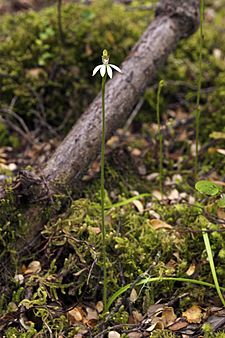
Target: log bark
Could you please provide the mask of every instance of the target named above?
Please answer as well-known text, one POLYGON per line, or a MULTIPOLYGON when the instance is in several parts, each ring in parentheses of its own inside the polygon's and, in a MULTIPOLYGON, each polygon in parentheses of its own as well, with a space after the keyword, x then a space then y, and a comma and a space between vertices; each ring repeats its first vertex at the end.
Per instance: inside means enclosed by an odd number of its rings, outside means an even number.
MULTIPOLYGON (((156 17, 133 48, 125 61, 121 64, 122 74, 116 74, 112 80, 108 81, 106 88, 106 140, 110 137, 116 129, 122 126, 127 118, 148 86, 153 82, 156 72, 165 62, 170 54, 176 47, 180 40, 192 34, 197 29, 199 21, 199 0, 160 0, 156 10, 156 17)), ((84 113, 58 148, 49 161, 43 172, 43 175, 52 188, 63 191, 69 187, 74 186, 79 180, 81 176, 100 151, 101 133, 101 94, 99 94, 84 113)), ((93 77, 94 82, 99 80, 93 77)))

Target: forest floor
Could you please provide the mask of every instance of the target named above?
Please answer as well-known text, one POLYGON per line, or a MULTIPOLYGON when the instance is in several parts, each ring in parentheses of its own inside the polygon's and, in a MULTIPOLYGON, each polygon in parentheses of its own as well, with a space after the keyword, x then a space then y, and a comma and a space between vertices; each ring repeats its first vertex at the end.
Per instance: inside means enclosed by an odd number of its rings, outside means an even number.
MULTIPOLYGON (((225 187, 225 98, 225 35, 224 26, 225 4, 223 0, 206 3, 205 15, 203 61, 203 86, 201 96, 200 147, 197 178, 194 174, 195 156, 195 120, 197 81, 199 73, 198 54, 198 33, 187 41, 182 42, 163 70, 159 72, 156 83, 148 89, 123 129, 117 130, 106 146, 106 201, 108 301, 107 312, 103 311, 103 272, 100 196, 100 161, 98 157, 83 176, 83 189, 78 196, 69 195, 69 204, 61 207, 59 215, 49 220, 42 232, 38 245, 24 255, 13 252, 13 241, 16 237, 16 226, 19 222, 19 213, 13 219, 8 211, 9 220, 1 223, 1 249, 10 256, 3 269, 5 275, 1 279, 0 315, 0 336, 9 338, 44 337, 70 338, 95 337, 124 338, 225 337, 225 311, 212 275, 203 234, 207 232, 219 283, 223 294, 225 289, 225 213, 224 204, 220 203, 225 187), (163 138, 163 194, 161 194, 159 169, 160 157, 156 111, 158 82, 161 78, 166 82, 160 97, 161 127, 163 138), (206 180, 220 187, 216 195, 202 194, 194 188, 198 180, 206 180)), ((46 45, 39 50, 33 49, 37 62, 29 64, 28 57, 17 64, 13 74, 11 60, 21 43, 15 46, 8 41, 9 61, 3 58, 0 62, 0 72, 7 71, 10 79, 1 83, 1 112, 9 111, 11 115, 3 114, 0 123, 0 178, 2 182, 16 175, 21 169, 30 168, 39 173, 67 131, 73 118, 69 115, 67 127, 60 129, 63 118, 59 117, 60 107, 75 108, 68 98, 77 87, 71 79, 71 92, 63 91, 67 102, 61 102, 60 76, 72 72, 71 78, 77 74, 77 70, 71 60, 70 50, 63 52, 64 63, 58 72, 52 74, 55 45, 52 32, 46 29, 46 23, 49 17, 53 20, 54 12, 48 10, 39 17, 29 13, 16 37, 13 28, 13 20, 8 18, 2 26, 5 36, 23 40, 31 18, 34 22, 28 39, 42 39, 46 45), (33 92, 25 87, 25 81, 31 81, 33 92), (32 112, 42 106, 46 108, 39 115, 32 112), (56 96, 59 100, 55 111, 53 106, 56 96), (46 74, 51 74, 51 78, 46 86, 46 74), (36 32, 39 25, 45 36, 36 32), (11 75, 18 76, 17 80, 11 80, 11 75)), ((81 51, 74 58, 85 81, 76 80, 88 96, 80 99, 84 108, 89 103, 100 87, 94 88, 86 72, 93 67, 95 44, 87 33, 77 18, 74 23, 85 31, 85 42, 76 42, 85 46, 81 48, 91 65, 83 66, 81 51)), ((118 32, 126 37, 126 52, 147 21, 146 14, 138 13, 137 27, 132 32, 132 38, 127 37, 124 26, 128 25, 128 21, 124 23, 123 34, 119 32, 123 22, 113 23, 118 32)), ((118 62, 123 59, 124 48, 117 45, 113 35, 108 34, 106 38, 113 44, 111 54, 118 52, 118 62)), ((99 10, 82 4, 82 18, 91 21, 99 10)), ((132 26, 134 12, 120 9, 132 26)), ((65 7, 65 17, 71 15, 71 7, 65 7)))

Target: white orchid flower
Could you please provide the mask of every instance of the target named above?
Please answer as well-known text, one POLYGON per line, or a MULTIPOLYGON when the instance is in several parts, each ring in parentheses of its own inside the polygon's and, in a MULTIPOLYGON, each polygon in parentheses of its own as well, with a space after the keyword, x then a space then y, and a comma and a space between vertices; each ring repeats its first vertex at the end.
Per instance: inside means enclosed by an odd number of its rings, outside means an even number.
POLYGON ((112 64, 109 64, 109 55, 107 51, 108 50, 104 50, 103 52, 102 59, 102 64, 97 66, 94 68, 92 76, 96 75, 96 74, 100 69, 100 73, 102 77, 104 77, 107 71, 108 76, 112 79, 113 73, 112 69, 113 69, 121 73, 121 69, 117 66, 112 64))

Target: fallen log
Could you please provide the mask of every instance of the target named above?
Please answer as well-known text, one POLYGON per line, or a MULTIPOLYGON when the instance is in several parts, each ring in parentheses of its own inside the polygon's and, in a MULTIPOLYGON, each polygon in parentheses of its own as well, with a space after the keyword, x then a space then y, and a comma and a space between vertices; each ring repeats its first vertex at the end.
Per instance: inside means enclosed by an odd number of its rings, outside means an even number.
MULTIPOLYGON (((171 52, 175 49, 180 40, 192 34, 198 28, 198 10, 199 0, 161 0, 157 6, 155 19, 149 26, 121 66, 122 74, 116 74, 112 80, 108 81, 106 88, 106 140, 110 137, 116 129, 122 126, 137 103, 140 97, 149 85, 153 81, 159 67, 163 65, 171 52)), ((99 94, 84 113, 61 144, 48 162, 42 174, 53 190, 65 191, 65 188, 71 187, 71 184, 75 185, 78 181, 91 162, 99 154, 101 138, 101 94, 99 94)))
MULTIPOLYGON (((179 41, 195 32, 199 23, 199 0, 160 0, 157 6, 155 18, 144 33, 121 66, 122 74, 117 74, 106 84, 106 139, 110 137, 116 129, 122 126, 145 90, 153 81, 158 69, 165 63, 169 55, 176 47, 179 41)), ((22 172, 13 184, 11 191, 14 196, 14 201, 23 213, 28 225, 27 231, 14 245, 19 252, 26 247, 24 243, 32 243, 34 238, 41 230, 46 220, 46 215, 51 215, 57 212, 52 201, 52 197, 55 193, 68 191, 75 188, 88 166, 99 154, 101 139, 101 95, 100 93, 83 114, 48 162, 42 173, 37 174, 22 172), (48 209, 48 214, 44 211, 48 209)), ((0 199, 5 196, 3 189, 0 190, 0 199)))

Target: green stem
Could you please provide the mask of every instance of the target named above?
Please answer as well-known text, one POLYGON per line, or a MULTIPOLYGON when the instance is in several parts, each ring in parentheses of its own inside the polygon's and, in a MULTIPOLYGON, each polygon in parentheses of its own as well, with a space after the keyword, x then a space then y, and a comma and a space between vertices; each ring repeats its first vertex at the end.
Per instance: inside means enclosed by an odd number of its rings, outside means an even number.
POLYGON ((105 217, 105 191, 104 187, 105 181, 104 175, 105 161, 105 92, 106 74, 102 79, 102 130, 101 151, 101 183, 100 181, 101 189, 101 220, 102 242, 103 264, 103 299, 104 309, 106 309, 107 299, 107 278, 106 257, 106 238, 105 217))
MULTIPOLYGON (((216 271, 214 263, 213 256, 210 243, 208 234, 207 232, 203 232, 203 237, 208 258, 211 270, 211 271, 213 278, 215 286, 216 289, 219 297, 224 307, 225 307, 225 300, 223 296, 221 290, 221 286, 220 288, 219 283, 217 277, 216 271)), ((204 228, 203 231, 205 230, 204 228)))
POLYGON ((197 94, 196 111, 196 122, 195 120, 196 128, 196 147, 195 166, 195 177, 197 177, 198 173, 199 150, 199 137, 200 121, 200 117, 201 113, 200 104, 201 93, 202 83, 202 56, 203 38, 204 40, 203 31, 204 9, 204 0, 200 0, 200 34, 199 53, 199 67, 198 86, 197 94))
POLYGON ((160 191, 162 197, 163 191, 163 136, 161 131, 160 118, 160 98, 161 90, 164 84, 164 82, 162 79, 159 83, 157 94, 157 122, 158 128, 159 146, 159 179, 160 191))

